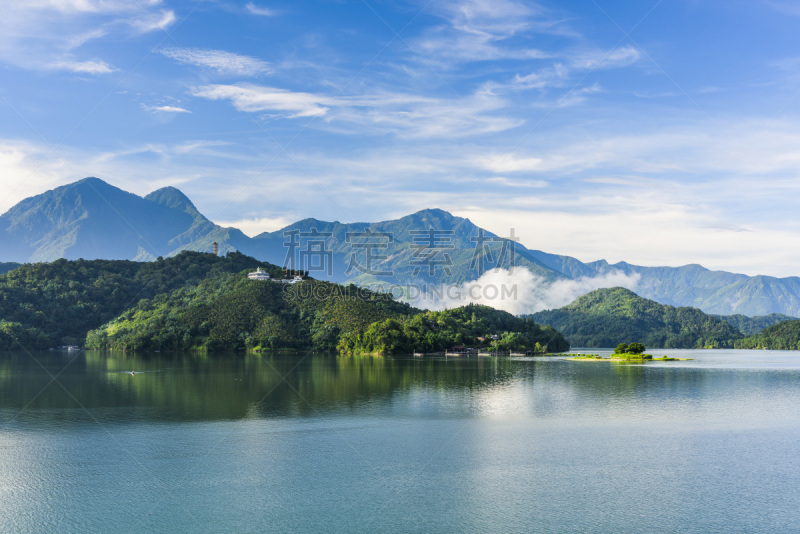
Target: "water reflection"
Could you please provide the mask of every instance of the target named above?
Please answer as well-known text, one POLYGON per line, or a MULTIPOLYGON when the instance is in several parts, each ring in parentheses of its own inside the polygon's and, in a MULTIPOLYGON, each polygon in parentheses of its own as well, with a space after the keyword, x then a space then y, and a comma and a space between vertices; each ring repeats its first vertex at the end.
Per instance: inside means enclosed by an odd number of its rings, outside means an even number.
POLYGON ((438 360, 370 357, 362 358, 315 354, 303 354, 280 356, 259 356, 235 354, 199 355, 175 354, 128 354, 88 351, 79 355, 6 353, 0 361, 0 410, 25 409, 26 416, 39 412, 40 416, 59 416, 50 410, 118 408, 130 407, 145 410, 147 417, 159 419, 235 419, 258 416, 295 415, 313 414, 344 407, 355 407, 390 398, 397 393, 417 389, 437 390, 490 388, 510 381, 518 364, 507 359, 438 360))
MULTIPOLYGON (((525 414, 537 417, 646 418, 657 412, 669 418, 669 410, 692 409, 692 414, 714 410, 733 392, 748 392, 731 399, 728 408, 752 409, 743 404, 754 400, 753 396, 769 396, 775 387, 793 389, 800 372, 797 368, 743 371, 682 365, 662 366, 615 364, 604 362, 569 362, 559 358, 514 359, 500 358, 425 359, 421 358, 343 357, 322 354, 254 355, 127 354, 90 351, 76 355, 7 353, 0 358, 0 406, 3 421, 51 420, 95 422, 215 420, 340 414, 445 417, 513 417, 525 414)), ((731 350, 729 357, 742 357, 731 350)))

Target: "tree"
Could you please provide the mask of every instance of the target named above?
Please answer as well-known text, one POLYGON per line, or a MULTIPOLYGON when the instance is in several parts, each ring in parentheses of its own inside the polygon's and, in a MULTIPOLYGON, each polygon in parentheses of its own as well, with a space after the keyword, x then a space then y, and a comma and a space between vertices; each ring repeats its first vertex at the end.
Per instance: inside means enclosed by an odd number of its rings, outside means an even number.
POLYGON ((627 347, 627 352, 631 354, 639 354, 643 353, 646 349, 644 345, 641 343, 630 343, 627 347))
POLYGON ((615 354, 620 354, 628 352, 628 344, 624 343, 619 343, 621 344, 618 344, 614 351, 615 354))

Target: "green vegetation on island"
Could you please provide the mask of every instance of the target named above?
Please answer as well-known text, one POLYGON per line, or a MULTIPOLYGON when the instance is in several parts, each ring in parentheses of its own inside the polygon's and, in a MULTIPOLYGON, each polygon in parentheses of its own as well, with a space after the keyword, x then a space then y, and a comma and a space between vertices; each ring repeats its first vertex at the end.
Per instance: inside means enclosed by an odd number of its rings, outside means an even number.
POLYGON ((599 289, 582 296, 572 303, 560 309, 539 312, 530 316, 538 323, 551 326, 561 332, 574 347, 611 347, 626 339, 638 339, 651 348, 710 348, 733 347, 734 340, 742 338, 741 333, 729 323, 719 318, 706 314, 696 308, 668 306, 640 297, 630 290, 618 288, 599 289))
POLYGON ((646 347, 642 343, 634 342, 629 344, 623 343, 618 344, 611 357, 612 359, 621 360, 651 360, 653 355, 645 354, 646 347))
POLYGON ((646 347, 641 343, 636 342, 628 344, 622 343, 618 344, 613 353, 609 358, 604 358, 596 354, 580 354, 571 358, 572 360, 583 361, 596 361, 639 362, 641 363, 653 361, 687 361, 693 359, 687 358, 678 358, 663 356, 659 358, 655 358, 649 354, 645 354, 646 347))

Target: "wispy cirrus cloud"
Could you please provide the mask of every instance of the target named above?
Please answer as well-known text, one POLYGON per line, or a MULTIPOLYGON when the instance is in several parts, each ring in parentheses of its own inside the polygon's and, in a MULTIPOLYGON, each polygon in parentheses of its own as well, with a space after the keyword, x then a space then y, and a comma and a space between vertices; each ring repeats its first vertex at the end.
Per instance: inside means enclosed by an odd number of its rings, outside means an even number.
POLYGON ((548 66, 527 74, 518 74, 508 83, 494 85, 500 87, 518 89, 543 89, 553 87, 563 87, 568 85, 577 73, 589 71, 628 67, 641 59, 641 51, 631 46, 625 46, 606 50, 585 51, 568 53, 562 58, 548 66))
POLYGON ((55 70, 66 70, 77 73, 88 74, 107 74, 116 70, 105 62, 101 60, 80 61, 68 60, 63 60, 51 63, 47 65, 47 68, 55 70))
POLYGON ((480 91, 462 98, 445 99, 397 93, 384 93, 347 97, 338 97, 245 84, 224 85, 217 84, 199 87, 192 91, 193 96, 214 100, 227 100, 240 112, 271 112, 283 115, 287 118, 316 117, 325 117, 324 125, 341 125, 347 134, 346 125, 350 124, 359 126, 350 133, 363 133, 363 127, 378 131, 391 132, 403 137, 458 137, 506 130, 521 125, 523 121, 500 114, 505 103, 501 98, 489 92, 480 91))
POLYGON ((131 11, 135 11, 161 5, 163 0, 144 0, 137 2, 132 2, 129 0, 5 0, 4 7, 14 9, 18 9, 22 8, 32 10, 53 10, 65 13, 101 13, 131 11))
POLYGON ((431 10, 445 20, 446 24, 432 27, 417 39, 411 40, 414 51, 425 61, 445 66, 453 67, 460 62, 488 61, 504 59, 526 60, 547 58, 550 54, 542 50, 508 42, 521 33, 551 28, 557 23, 544 17, 542 9, 535 3, 524 3, 511 0, 468 0, 441 2, 432 6, 431 10))
POLYGON ((496 34, 510 34, 528 28, 530 24, 529 17, 541 11, 541 7, 534 2, 525 3, 512 0, 457 0, 441 2, 436 7, 447 16, 453 26, 472 32, 486 32, 496 34))
POLYGON ((186 48, 166 48, 158 51, 164 55, 179 62, 205 68, 212 69, 223 75, 248 76, 255 76, 270 73, 271 69, 268 63, 254 57, 218 50, 186 48))
POLYGON ((273 9, 268 8, 259 6, 253 3, 254 2, 250 2, 245 5, 247 11, 252 14, 260 16, 264 16, 271 17, 277 15, 277 11, 273 9))
POLYGON ((164 30, 173 24, 178 19, 172 10, 163 10, 157 13, 149 13, 130 19, 127 23, 139 33, 146 33, 158 30, 164 30))
POLYGON ((251 85, 250 84, 226 85, 215 84, 201 87, 194 90, 192 94, 197 97, 213 100, 229 100, 237 110, 247 112, 261 112, 265 111, 288 112, 288 117, 293 118, 326 115, 330 105, 339 105, 336 99, 303 92, 293 92, 275 88, 251 85))
POLYGON ((623 46, 606 50, 598 50, 587 52, 580 52, 569 58, 569 65, 573 68, 579 70, 595 70, 625 67, 633 64, 640 60, 642 54, 640 50, 632 46, 623 46))
POLYGON ((113 71, 104 61, 96 59, 88 60, 79 58, 79 49, 92 41, 111 35, 119 39, 132 39, 153 31, 164 30, 176 23, 176 15, 171 9, 163 8, 161 0, 145 0, 138 3, 124 0, 10 0, 3 3, 3 15, 0 19, 0 61, 26 69, 51 70, 55 68, 95 74, 113 71), (102 68, 103 63, 108 67, 107 71, 102 68))

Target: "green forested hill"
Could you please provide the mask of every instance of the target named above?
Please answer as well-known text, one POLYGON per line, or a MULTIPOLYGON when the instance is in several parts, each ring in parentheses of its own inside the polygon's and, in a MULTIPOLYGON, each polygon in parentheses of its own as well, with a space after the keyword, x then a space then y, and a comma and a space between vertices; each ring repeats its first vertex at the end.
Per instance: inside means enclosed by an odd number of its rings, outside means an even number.
MULTIPOLYGON (((416 345, 417 338, 369 352, 397 352, 412 344, 418 351, 428 346, 440 349, 481 337, 495 335, 498 339, 491 341, 500 348, 541 348, 548 344, 551 350, 566 350, 566 343, 558 332, 489 308, 475 306, 431 315, 394 300, 391 295, 372 292, 354 285, 345 286, 311 279, 295 284, 248 280, 247 273, 259 265, 255 259, 233 251, 224 257, 188 251, 171 258, 148 262, 120 260, 60 260, 50 263, 26 264, 0 277, 0 350, 16 348, 39 349, 64 344, 84 344, 88 347, 127 350, 227 350, 291 348, 335 349, 342 339, 363 340, 366 333, 380 331, 389 319, 411 325, 409 317, 421 317, 416 321, 425 328, 427 344, 416 345)), ((275 278, 280 278, 283 270, 267 263, 266 270, 275 278)), ((359 347, 351 346, 349 352, 360 351, 359 347)))
POLYGON ((735 341, 735 348, 748 349, 794 350, 800 350, 800 320, 796 319, 781 322, 768 327, 758 334, 735 341))
POLYGON ((89 333, 87 347, 121 350, 226 350, 300 348, 335 349, 341 333, 366 329, 371 323, 412 313, 412 308, 393 300, 390 295, 374 293, 352 286, 344 286, 312 280, 290 285, 270 281, 256 282, 249 280, 243 272, 209 278, 197 286, 187 287, 140 302, 112 321, 89 333))
POLYGON ((0 277, 0 350, 8 349, 16 343, 30 349, 43 348, 64 344, 82 343, 87 331, 97 327, 144 299, 185 286, 195 286, 204 279, 224 273, 238 272, 258 265, 255 259, 236 253, 230 253, 225 257, 217 257, 207 253, 183 252, 179 256, 153 262, 138 262, 123 260, 60 260, 50 263, 26 264, 0 277))
POLYGON ((536 322, 554 327, 566 337, 572 346, 589 347, 613 347, 620 343, 635 340, 654 348, 681 348, 732 347, 734 340, 742 337, 741 333, 726 321, 706 314, 696 308, 666 306, 643 298, 624 288, 612 288, 593 291, 560 309, 540 312, 531 316, 536 322))
POLYGON ((373 324, 365 331, 354 331, 342 337, 339 347, 340 351, 346 353, 401 353, 442 351, 455 344, 491 348, 503 351, 563 352, 569 349, 569 344, 560 333, 551 327, 538 325, 531 319, 518 318, 506 312, 479 305, 471 304, 466 306, 449 310, 424 312, 402 319, 393 318, 373 324))
POLYGON ((781 322, 795 320, 798 318, 782 314, 774 313, 773 314, 751 317, 739 314, 735 315, 717 315, 716 317, 724 320, 739 330, 743 335, 748 336, 756 335, 765 329, 781 322))
POLYGON ((388 294, 375 293, 353 285, 347 286, 312 280, 292 285, 270 282, 252 282, 241 273, 211 277, 195 287, 187 287, 140 302, 110 322, 89 333, 86 344, 89 348, 121 350, 258 350, 286 348, 328 350, 338 349, 346 353, 377 353, 388 354, 439 351, 457 344, 467 343, 473 346, 494 346, 502 350, 568 350, 569 344, 554 330, 491 308, 472 305, 442 312, 423 312, 396 301, 388 294))

